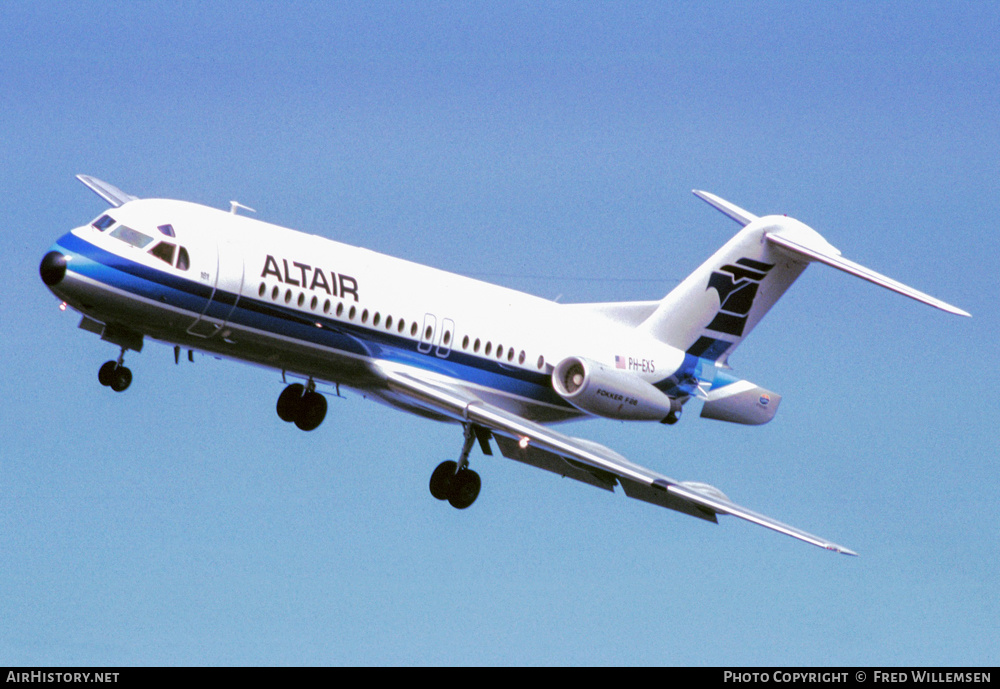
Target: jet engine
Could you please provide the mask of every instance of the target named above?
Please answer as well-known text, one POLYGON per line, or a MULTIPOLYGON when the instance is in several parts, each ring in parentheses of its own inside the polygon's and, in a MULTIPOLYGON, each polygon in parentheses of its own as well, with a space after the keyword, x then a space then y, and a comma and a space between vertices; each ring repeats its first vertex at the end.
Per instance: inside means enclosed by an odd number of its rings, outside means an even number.
POLYGON ((590 360, 578 357, 567 357, 556 366, 552 374, 552 384, 557 393, 572 405, 590 414, 613 419, 659 421, 672 424, 678 420, 681 410, 681 403, 665 394, 645 380, 629 372, 611 368, 590 360))

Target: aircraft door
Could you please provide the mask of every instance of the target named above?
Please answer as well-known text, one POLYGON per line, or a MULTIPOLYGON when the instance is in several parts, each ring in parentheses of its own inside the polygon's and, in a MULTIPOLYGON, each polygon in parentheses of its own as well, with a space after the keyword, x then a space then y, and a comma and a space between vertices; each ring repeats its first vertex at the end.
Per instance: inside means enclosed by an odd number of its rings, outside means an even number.
POLYGON ((200 337, 208 338, 219 332, 230 318, 238 303, 244 280, 244 259, 242 249, 232 242, 220 241, 217 246, 215 275, 209 278, 210 283, 214 279, 212 292, 203 312, 187 330, 191 334, 200 337))

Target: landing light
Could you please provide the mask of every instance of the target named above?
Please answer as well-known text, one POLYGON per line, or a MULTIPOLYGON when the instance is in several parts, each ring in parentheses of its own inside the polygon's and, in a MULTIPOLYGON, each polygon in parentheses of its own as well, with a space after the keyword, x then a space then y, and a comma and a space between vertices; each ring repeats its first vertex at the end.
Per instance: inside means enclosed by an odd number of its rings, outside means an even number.
POLYGON ((65 311, 67 307, 67 302, 64 301, 60 303, 59 308, 61 311, 65 311))
POLYGON ((522 437, 519 441, 519 447, 523 450, 527 449, 528 446, 531 440, 527 437, 522 437))

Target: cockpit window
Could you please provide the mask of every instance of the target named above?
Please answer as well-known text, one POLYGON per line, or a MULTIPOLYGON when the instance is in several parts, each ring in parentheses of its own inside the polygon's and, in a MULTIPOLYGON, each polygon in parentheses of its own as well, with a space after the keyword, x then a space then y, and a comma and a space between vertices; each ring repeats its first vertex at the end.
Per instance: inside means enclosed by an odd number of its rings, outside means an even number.
POLYGON ((163 234, 170 237, 174 237, 176 236, 172 225, 168 224, 164 224, 157 227, 158 230, 163 234))
POLYGON ((152 255, 164 261, 168 264, 172 266, 174 262, 174 258, 176 250, 176 246, 168 242, 160 242, 153 247, 149 252, 152 255))
POLYGON ((153 238, 149 236, 123 225, 119 225, 116 229, 111 232, 110 236, 117 238, 140 249, 143 248, 153 241, 153 238))
POLYGON ((189 269, 190 262, 187 250, 183 246, 179 247, 174 244, 164 241, 155 245, 148 253, 173 266, 180 270, 185 271, 189 269))
POLYGON ((115 220, 108 215, 103 215, 93 222, 91 225, 100 231, 105 231, 109 227, 114 224, 115 220))

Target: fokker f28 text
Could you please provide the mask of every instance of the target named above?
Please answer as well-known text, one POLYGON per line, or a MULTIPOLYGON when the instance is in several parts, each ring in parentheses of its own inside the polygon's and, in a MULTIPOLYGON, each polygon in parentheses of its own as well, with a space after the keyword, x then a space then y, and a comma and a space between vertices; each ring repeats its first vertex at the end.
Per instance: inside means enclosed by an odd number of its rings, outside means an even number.
POLYGON ((92 222, 62 235, 45 255, 40 266, 42 280, 60 300, 82 314, 80 326, 121 349, 119 357, 99 367, 99 382, 121 393, 133 377, 123 362, 126 351, 140 351, 146 337, 175 345, 175 358, 185 348, 264 365, 298 381, 286 386, 277 399, 277 415, 307 432, 321 425, 328 407, 318 385, 347 386, 405 411, 461 425, 465 438, 457 460, 441 463, 431 474, 430 493, 460 509, 468 508, 480 493, 480 476, 468 464, 476 443, 487 456, 493 452, 612 492, 618 484, 628 496, 716 523, 718 515, 731 515, 834 551, 854 555, 851 550, 735 504, 717 488, 703 483, 676 480, 632 462, 604 446, 554 430, 551 423, 587 416, 674 424, 691 398, 700 399, 702 417, 744 424, 763 424, 774 418, 781 396, 733 375, 727 362, 730 355, 811 261, 822 263, 948 312, 968 317, 968 313, 848 260, 815 231, 795 219, 775 215, 758 217, 707 192, 693 193, 741 225, 743 229, 662 299, 638 302, 562 304, 238 215, 235 201, 228 212, 182 201, 136 198, 101 180, 80 174, 79 179, 112 206, 92 222))

